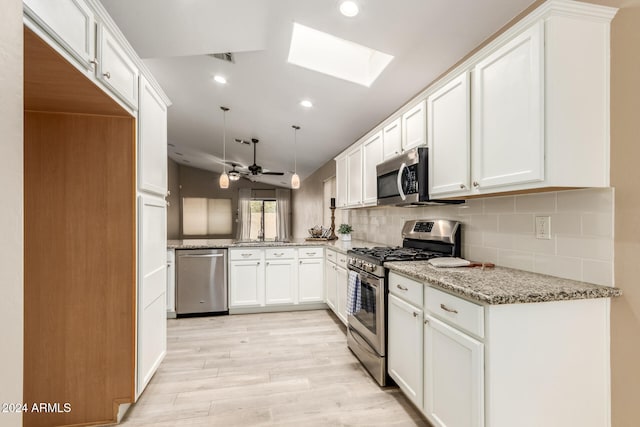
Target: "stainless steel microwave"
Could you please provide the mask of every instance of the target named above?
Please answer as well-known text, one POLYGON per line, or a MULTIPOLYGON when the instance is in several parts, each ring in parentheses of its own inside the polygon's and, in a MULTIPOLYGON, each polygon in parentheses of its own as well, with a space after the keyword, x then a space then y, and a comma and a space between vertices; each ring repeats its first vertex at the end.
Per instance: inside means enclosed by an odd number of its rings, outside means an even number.
POLYGON ((418 147, 407 151, 402 154, 377 165, 377 199, 378 205, 412 206, 435 204, 454 204, 465 203, 460 200, 431 200, 428 193, 428 149, 424 147, 418 147))

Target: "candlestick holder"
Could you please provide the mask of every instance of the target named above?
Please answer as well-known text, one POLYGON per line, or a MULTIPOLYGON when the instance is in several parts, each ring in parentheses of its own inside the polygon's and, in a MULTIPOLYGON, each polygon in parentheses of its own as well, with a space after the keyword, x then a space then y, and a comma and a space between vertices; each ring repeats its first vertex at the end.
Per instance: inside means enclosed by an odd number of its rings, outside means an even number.
POLYGON ((335 233, 335 211, 336 207, 332 206, 331 208, 330 206, 331 214, 331 233, 329 237, 328 236, 328 240, 337 240, 338 238, 335 233))

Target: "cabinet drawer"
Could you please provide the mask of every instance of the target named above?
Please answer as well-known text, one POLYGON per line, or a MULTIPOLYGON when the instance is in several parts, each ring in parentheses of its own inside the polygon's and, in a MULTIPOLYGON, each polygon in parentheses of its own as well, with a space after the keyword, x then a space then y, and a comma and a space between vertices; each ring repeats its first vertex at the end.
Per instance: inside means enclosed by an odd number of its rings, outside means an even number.
POLYGON ((323 257, 324 253, 324 252, 323 248, 318 247, 314 247, 312 248, 299 248, 298 251, 298 257, 301 258, 319 258, 323 257))
POLYGON ((267 259, 290 259, 295 258, 295 248, 274 248, 272 249, 266 249, 265 254, 267 259))
POLYGON ((389 272, 389 292, 394 295, 416 306, 421 307, 423 299, 423 291, 424 285, 417 281, 405 277, 392 272, 389 272))
POLYGON ((262 249, 238 249, 236 250, 230 250, 230 260, 261 260, 263 251, 262 249))
POLYGON ((334 263, 338 262, 337 261, 337 252, 336 252, 332 250, 327 250, 326 253, 326 259, 331 262, 334 263))
POLYGON ((481 306, 433 288, 427 287, 425 291, 425 308, 436 316, 447 322, 479 337, 484 337, 484 308, 481 306))
POLYGON ((117 40, 103 25, 99 25, 98 34, 98 69, 97 78, 108 87, 124 102, 132 108, 137 110, 138 104, 138 95, 139 71, 131 58, 117 40))
POLYGON ((344 268, 345 270, 347 267, 347 255, 345 254, 340 253, 336 253, 337 257, 336 264, 340 267, 344 268))

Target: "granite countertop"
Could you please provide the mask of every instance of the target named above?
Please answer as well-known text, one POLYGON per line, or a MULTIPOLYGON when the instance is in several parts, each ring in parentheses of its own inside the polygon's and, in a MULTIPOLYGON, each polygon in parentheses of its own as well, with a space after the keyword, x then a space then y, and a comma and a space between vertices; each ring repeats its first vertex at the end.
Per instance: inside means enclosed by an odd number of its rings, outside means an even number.
POLYGON ((413 262, 385 262, 385 267, 450 292, 487 304, 503 304, 544 302, 566 300, 616 297, 621 295, 622 291, 617 288, 602 286, 530 272, 508 268, 500 267, 482 269, 478 267, 472 268, 463 267, 459 268, 437 268, 432 266, 425 261, 413 262))
POLYGON ((307 241, 303 238, 294 238, 287 242, 276 242, 272 241, 256 242, 240 242, 230 239, 195 239, 173 240, 167 240, 167 247, 170 249, 197 249, 254 247, 259 248, 275 247, 298 246, 321 246, 333 249, 341 253, 346 254, 347 250, 357 247, 362 247, 385 246, 384 244, 360 240, 344 241, 340 240, 326 241, 307 241))

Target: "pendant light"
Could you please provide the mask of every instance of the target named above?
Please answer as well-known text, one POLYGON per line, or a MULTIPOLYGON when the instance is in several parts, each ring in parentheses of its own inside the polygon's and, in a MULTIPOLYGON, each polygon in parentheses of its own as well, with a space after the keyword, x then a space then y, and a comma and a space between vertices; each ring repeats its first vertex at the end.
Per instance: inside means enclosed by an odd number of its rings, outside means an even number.
POLYGON ((300 179, 297 173, 297 132, 300 128, 299 126, 293 125, 292 124, 292 128, 294 129, 294 173, 292 176, 291 181, 291 185, 292 189, 299 189, 300 187, 300 179))
POLYGON ((219 181, 219 185, 221 189, 227 189, 229 186, 229 177, 226 172, 226 112, 229 111, 229 108, 222 106, 220 108, 223 112, 223 172, 220 176, 219 181))

